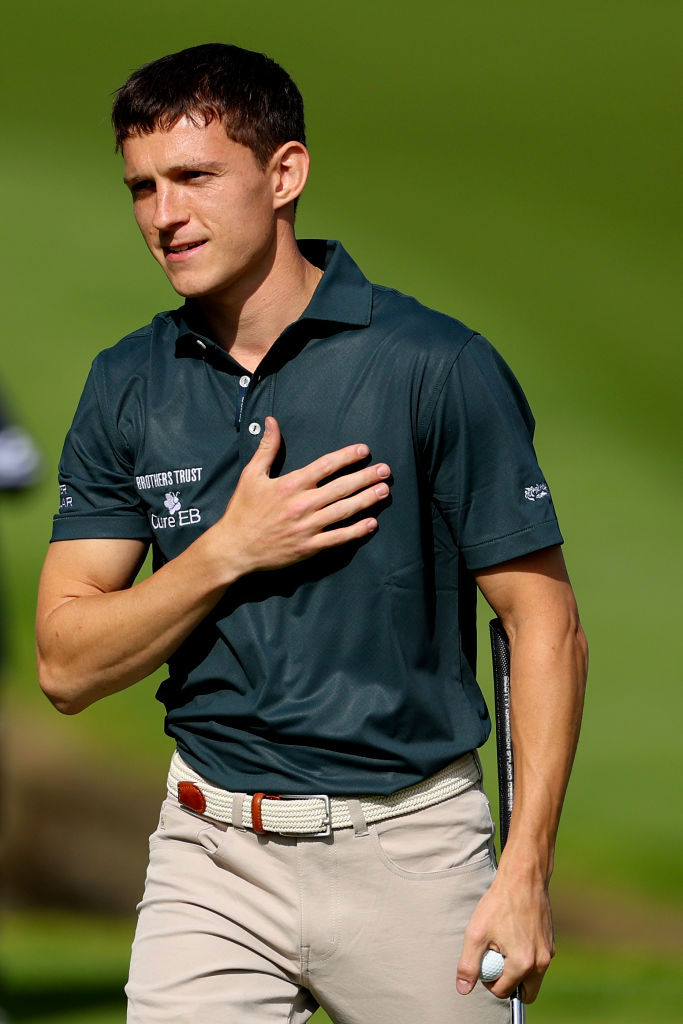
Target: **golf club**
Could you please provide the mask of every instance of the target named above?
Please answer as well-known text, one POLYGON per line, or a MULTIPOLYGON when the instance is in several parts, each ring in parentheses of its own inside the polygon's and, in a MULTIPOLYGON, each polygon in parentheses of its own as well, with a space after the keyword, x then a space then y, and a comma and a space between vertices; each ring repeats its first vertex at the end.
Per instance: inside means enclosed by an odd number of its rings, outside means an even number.
MULTIPOLYGON (((509 642, 501 621, 497 617, 489 623, 493 668, 494 694, 499 800, 500 838, 501 854, 507 841, 514 796, 514 769, 510 719, 510 657, 509 642)), ((525 1008, 517 989, 511 996, 511 1024, 526 1024, 525 1008)), ((502 964, 497 977, 502 973, 502 964)))

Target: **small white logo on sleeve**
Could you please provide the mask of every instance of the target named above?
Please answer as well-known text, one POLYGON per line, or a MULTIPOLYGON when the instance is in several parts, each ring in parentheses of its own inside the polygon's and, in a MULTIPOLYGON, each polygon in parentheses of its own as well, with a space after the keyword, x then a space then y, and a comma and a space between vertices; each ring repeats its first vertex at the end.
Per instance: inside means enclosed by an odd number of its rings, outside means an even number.
POLYGON ((68 493, 66 485, 62 484, 60 486, 60 501, 59 510, 62 511, 73 507, 73 499, 68 493))
POLYGON ((537 501, 550 496, 548 487, 546 483, 544 481, 525 488, 524 493, 525 499, 529 501, 537 501))

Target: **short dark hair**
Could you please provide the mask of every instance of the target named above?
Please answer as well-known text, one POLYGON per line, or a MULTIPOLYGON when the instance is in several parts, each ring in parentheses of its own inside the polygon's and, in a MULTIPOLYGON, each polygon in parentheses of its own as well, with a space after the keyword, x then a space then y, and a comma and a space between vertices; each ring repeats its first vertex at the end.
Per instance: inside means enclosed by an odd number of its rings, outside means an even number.
POLYGON ((250 148, 261 166, 265 167, 275 151, 288 140, 306 143, 303 100, 298 88, 284 69, 264 54, 221 43, 209 43, 192 47, 147 63, 133 73, 116 93, 112 113, 117 152, 128 137, 151 133, 157 129, 170 130, 184 115, 197 124, 207 124, 216 119, 222 121, 230 138, 250 148))

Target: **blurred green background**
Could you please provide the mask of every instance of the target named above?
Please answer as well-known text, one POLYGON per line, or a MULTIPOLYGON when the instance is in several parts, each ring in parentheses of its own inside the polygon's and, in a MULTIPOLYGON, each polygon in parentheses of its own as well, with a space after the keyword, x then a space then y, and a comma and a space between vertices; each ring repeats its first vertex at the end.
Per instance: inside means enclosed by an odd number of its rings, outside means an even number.
MULTIPOLYGON (((521 379, 538 420, 537 447, 561 516, 567 558, 591 646, 591 671, 584 731, 563 819, 553 890, 559 953, 529 1020, 536 1022, 678 1021, 681 1002, 681 759, 677 598, 680 584, 680 237, 680 6, 671 2, 437 2, 255 3, 93 2, 27 3, 4 12, 2 211, 5 242, 2 383, 21 423, 36 436, 45 458, 46 479, 32 494, 0 502, 0 546, 10 651, 4 681, 6 913, 2 941, 6 1005, 15 1021, 111 1024, 125 1020, 121 992, 147 846, 170 752, 152 679, 69 720, 56 715, 37 689, 32 644, 34 594, 57 500, 55 465, 91 360, 99 350, 179 301, 138 240, 109 129, 110 95, 136 66, 167 52, 214 39, 268 52, 291 72, 305 96, 313 172, 298 218, 300 236, 339 237, 371 279, 397 287, 463 320, 492 339, 521 379)), ((481 681, 491 691, 485 633, 482 629, 481 681)), ((484 759, 494 788, 493 744, 484 759)))

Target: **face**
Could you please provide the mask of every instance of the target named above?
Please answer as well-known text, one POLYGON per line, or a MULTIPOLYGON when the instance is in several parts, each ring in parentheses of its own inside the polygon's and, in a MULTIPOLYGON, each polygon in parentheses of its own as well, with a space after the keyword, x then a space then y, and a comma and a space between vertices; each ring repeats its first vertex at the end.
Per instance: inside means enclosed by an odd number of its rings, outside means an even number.
POLYGON ((125 181, 132 194, 136 221, 150 250, 163 269, 175 290, 184 297, 236 297, 262 278, 273 256, 276 216, 282 190, 274 164, 263 170, 249 148, 229 139, 221 122, 198 126, 183 117, 172 129, 129 138, 123 144, 125 181))

